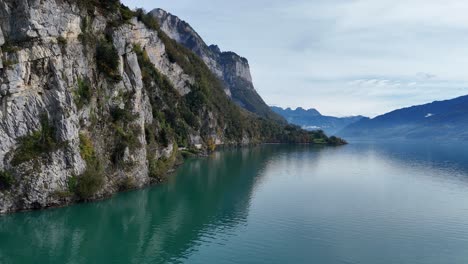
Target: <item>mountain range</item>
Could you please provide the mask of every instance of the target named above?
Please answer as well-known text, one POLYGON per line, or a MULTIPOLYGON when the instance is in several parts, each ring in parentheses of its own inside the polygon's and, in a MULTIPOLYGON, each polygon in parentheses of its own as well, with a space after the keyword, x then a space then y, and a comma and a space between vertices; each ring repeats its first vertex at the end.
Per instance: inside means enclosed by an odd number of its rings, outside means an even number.
POLYGON ((289 123, 301 126, 303 129, 312 130, 322 130, 329 135, 333 135, 347 126, 360 120, 365 117, 361 116, 341 117, 325 116, 315 109, 310 109, 306 110, 300 107, 299 107, 294 110, 290 108, 285 109, 280 107, 271 106, 271 109, 276 113, 280 115, 288 121, 289 123))
POLYGON ((468 140, 468 96, 462 96, 451 100, 437 101, 430 103, 396 110, 383 115, 378 116, 372 119, 364 118, 357 122, 350 125, 336 134, 350 138, 383 139, 424 139, 447 140, 468 140))

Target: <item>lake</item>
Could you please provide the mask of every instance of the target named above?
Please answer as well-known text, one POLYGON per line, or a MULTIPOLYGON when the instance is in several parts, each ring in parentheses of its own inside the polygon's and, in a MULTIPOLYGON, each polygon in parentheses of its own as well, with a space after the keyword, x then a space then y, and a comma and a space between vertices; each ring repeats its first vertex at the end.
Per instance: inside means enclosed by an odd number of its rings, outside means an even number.
POLYGON ((403 142, 374 143, 370 142, 355 142, 344 147, 318 147, 303 145, 267 145, 235 150, 220 151, 207 158, 188 159, 165 184, 116 195, 108 200, 55 209, 13 214, 0 217, 0 263, 252 263, 391 264, 436 264, 468 263, 468 145, 460 143, 403 142))

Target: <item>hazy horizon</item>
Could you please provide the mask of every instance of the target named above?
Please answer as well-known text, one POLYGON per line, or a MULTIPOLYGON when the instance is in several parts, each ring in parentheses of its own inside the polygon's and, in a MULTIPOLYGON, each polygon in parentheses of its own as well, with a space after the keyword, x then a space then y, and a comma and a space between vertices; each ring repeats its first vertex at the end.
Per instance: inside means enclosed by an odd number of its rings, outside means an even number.
POLYGON ((252 1, 202 0, 195 2, 187 0, 174 1, 162 0, 156 3, 152 1, 121 0, 131 8, 142 7, 149 11, 155 8, 162 8, 188 22, 208 44, 216 44, 224 51, 233 51, 249 60, 255 87, 269 106, 314 108, 326 115, 345 116, 357 115, 376 116, 395 109, 458 97, 467 94, 468 80, 463 67, 468 65, 468 50, 463 46, 468 40, 468 18, 463 10, 468 10, 468 3, 450 0, 442 2, 434 0, 424 1, 420 0, 398 1, 383 0, 378 2, 367 0, 346 1, 342 0, 317 1, 295 0, 289 2, 260 0, 252 1))

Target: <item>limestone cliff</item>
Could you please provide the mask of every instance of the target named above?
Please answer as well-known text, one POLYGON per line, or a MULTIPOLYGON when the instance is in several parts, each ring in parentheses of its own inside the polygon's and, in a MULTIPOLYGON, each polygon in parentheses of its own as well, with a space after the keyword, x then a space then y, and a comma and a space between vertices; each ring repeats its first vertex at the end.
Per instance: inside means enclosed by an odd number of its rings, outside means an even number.
POLYGON ((185 71, 177 62, 171 61, 166 51, 167 47, 158 32, 149 28, 135 17, 125 19, 119 12, 128 11, 119 6, 81 4, 76 1, 52 0, 0 0, 0 42, 2 54, 0 68, 0 212, 39 208, 58 205, 76 200, 98 198, 125 188, 139 187, 161 179, 157 169, 165 169, 173 157, 177 146, 195 149, 204 148, 209 144, 249 142, 249 136, 240 126, 240 134, 227 137, 226 130, 233 129, 228 115, 220 115, 219 110, 202 99, 195 113, 189 109, 186 97, 195 89, 197 79, 185 71), (110 68, 107 56, 116 56, 117 64, 115 71, 110 68), (144 75, 152 72, 158 80, 150 80, 144 75), (93 178, 96 173, 103 174, 98 178, 93 178))
POLYGON ((169 13, 161 9, 155 9, 149 13, 157 18, 163 31, 174 40, 191 50, 201 58, 215 75, 223 81, 226 87, 225 92, 235 102, 242 107, 262 117, 274 119, 280 121, 285 121, 280 116, 273 112, 258 94, 254 87, 248 61, 242 57, 233 52, 221 52, 220 48, 216 45, 208 46, 198 34, 188 23, 169 13))
POLYGON ((246 60, 230 53, 216 53, 215 68, 206 58, 202 59, 166 35, 154 18, 140 10, 132 11, 115 0, 0 0, 0 213, 58 206, 78 201, 98 199, 122 190, 141 187, 153 182, 159 182, 178 160, 181 153, 185 154, 209 151, 222 144, 246 144, 260 142, 315 142, 335 144, 337 139, 331 140, 321 133, 307 133, 295 127, 281 125, 267 118, 260 118, 240 108, 230 100, 224 91, 235 93, 235 84, 225 88, 226 83, 252 83, 246 60))

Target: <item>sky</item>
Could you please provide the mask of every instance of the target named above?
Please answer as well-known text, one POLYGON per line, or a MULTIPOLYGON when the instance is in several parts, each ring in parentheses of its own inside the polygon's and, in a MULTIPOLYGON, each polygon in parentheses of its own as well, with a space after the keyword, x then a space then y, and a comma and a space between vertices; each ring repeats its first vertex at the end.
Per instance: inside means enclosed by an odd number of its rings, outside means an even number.
POLYGON ((315 108, 324 114, 339 116, 364 115, 372 117, 398 108, 452 98, 468 94, 468 14, 468 1, 452 0, 239 0, 121 0, 130 7, 142 7, 149 11, 156 7, 162 8, 188 22, 208 44, 216 44, 224 51, 233 51, 249 60, 255 87, 267 104, 284 107, 315 108))

